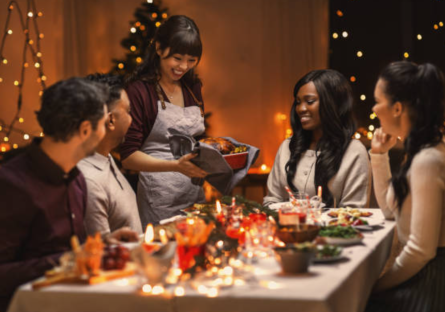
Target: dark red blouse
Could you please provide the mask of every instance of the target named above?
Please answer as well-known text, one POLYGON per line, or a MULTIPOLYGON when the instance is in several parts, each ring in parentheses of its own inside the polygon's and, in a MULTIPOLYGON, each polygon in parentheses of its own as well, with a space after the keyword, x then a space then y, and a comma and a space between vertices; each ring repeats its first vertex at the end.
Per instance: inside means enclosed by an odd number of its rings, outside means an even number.
MULTIPOLYGON (((158 109, 157 103, 159 99, 154 85, 140 80, 131 83, 127 88, 126 91, 130 100, 132 122, 126 134, 124 143, 120 147, 121 160, 126 158, 136 151, 140 149, 146 138, 148 137, 157 117, 158 109)), ((187 107, 197 105, 193 97, 184 85, 182 83, 182 91, 184 99, 184 106, 187 107)), ((201 84, 195 84, 191 90, 198 101, 202 103, 201 84)), ((163 93, 164 98, 167 99, 167 96, 163 93)))

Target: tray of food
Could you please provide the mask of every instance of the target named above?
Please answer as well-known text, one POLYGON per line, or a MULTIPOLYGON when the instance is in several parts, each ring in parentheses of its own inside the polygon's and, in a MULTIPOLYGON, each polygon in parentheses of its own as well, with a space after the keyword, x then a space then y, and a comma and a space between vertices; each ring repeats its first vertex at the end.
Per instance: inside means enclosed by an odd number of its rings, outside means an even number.
POLYGON ((343 215, 348 215, 352 217, 369 217, 373 215, 373 213, 372 212, 354 208, 352 208, 346 207, 348 208, 344 208, 330 209, 328 213, 327 212, 328 216, 335 218, 339 218, 343 215))
POLYGON ((201 142, 212 146, 216 149, 221 153, 226 161, 233 170, 241 169, 245 167, 247 163, 247 159, 248 155, 247 146, 243 145, 237 146, 229 140, 224 138, 219 137, 213 138, 215 137, 210 137, 199 140, 201 142))
POLYGON ((323 239, 325 243, 335 245, 350 245, 357 244, 361 243, 364 237, 362 233, 356 229, 350 226, 329 226, 321 228, 318 235, 323 239))

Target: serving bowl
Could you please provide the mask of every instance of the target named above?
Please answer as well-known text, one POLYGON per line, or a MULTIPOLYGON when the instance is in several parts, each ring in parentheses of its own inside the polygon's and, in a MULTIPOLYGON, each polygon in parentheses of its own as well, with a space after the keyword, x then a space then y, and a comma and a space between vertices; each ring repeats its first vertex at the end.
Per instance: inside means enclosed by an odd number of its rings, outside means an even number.
POLYGON ((314 240, 318 234, 320 227, 316 225, 311 225, 303 224, 299 227, 293 226, 278 226, 275 232, 275 236, 283 242, 287 244, 290 243, 300 243, 309 241, 310 242, 314 240))
POLYGON ((315 251, 312 247, 308 248, 301 249, 292 245, 288 246, 282 247, 275 247, 274 249, 276 261, 280 264, 283 273, 290 274, 306 273, 311 262, 311 261, 315 255, 315 251))
POLYGON ((242 152, 240 153, 239 153, 223 155, 223 157, 229 165, 233 170, 241 169, 245 167, 247 163, 247 160, 248 152, 242 152))

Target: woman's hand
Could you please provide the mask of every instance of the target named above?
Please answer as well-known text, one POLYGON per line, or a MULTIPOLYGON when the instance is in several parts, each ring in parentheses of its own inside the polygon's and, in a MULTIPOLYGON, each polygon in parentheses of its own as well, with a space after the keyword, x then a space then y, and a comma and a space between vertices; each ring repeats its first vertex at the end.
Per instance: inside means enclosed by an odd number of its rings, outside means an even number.
POLYGON ((193 178, 191 177, 204 178, 207 174, 207 172, 201 169, 189 161, 194 158, 198 155, 196 154, 191 153, 181 157, 181 158, 177 160, 177 171, 187 176, 193 178))
POLYGON ((384 133, 381 128, 379 128, 375 130, 373 138, 371 144, 371 153, 378 154, 382 154, 387 152, 393 147, 394 147, 397 142, 397 138, 388 134, 384 133))

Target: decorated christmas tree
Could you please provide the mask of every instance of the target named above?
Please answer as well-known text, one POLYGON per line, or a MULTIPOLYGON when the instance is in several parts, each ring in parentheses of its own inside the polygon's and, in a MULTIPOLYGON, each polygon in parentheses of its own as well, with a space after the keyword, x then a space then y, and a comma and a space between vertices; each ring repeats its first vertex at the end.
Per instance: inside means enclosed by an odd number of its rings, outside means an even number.
POLYGON ((131 74, 134 70, 143 60, 146 54, 151 41, 154 36, 156 30, 168 17, 167 9, 161 8, 162 0, 147 0, 147 2, 142 3, 140 7, 137 8, 134 14, 135 19, 130 22, 130 32, 128 37, 124 38, 121 42, 121 44, 127 51, 124 59, 112 59, 114 65, 110 72, 116 74, 127 76, 131 74))

